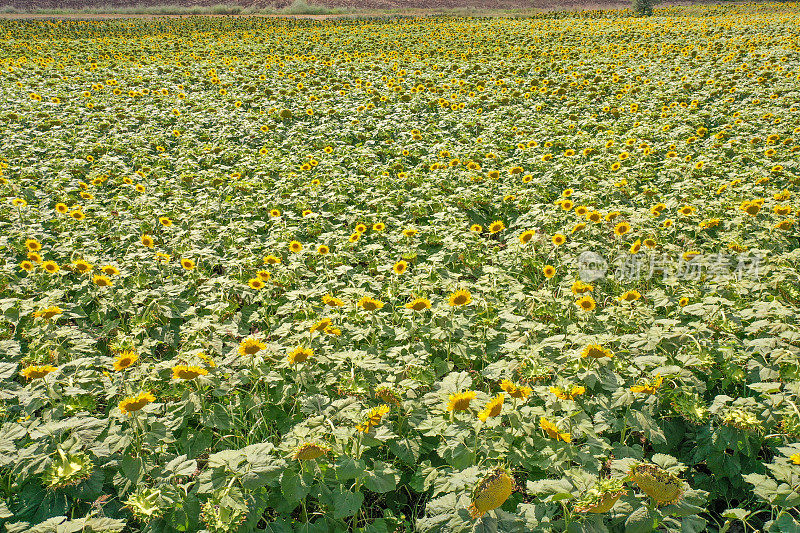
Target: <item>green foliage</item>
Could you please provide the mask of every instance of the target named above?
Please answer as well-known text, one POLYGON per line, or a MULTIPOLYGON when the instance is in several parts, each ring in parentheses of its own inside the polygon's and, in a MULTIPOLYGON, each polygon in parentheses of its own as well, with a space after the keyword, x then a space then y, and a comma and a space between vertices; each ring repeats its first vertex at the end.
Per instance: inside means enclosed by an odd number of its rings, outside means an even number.
POLYGON ((800 138, 800 7, 758 5, 665 7, 654 20, 631 17, 629 12, 544 13, 530 18, 450 18, 323 21, 203 18, 75 22, 0 21, 0 525, 9 532, 458 531, 796 531, 800 458, 800 301, 796 228, 800 138), (762 256, 757 270, 746 260, 762 256))

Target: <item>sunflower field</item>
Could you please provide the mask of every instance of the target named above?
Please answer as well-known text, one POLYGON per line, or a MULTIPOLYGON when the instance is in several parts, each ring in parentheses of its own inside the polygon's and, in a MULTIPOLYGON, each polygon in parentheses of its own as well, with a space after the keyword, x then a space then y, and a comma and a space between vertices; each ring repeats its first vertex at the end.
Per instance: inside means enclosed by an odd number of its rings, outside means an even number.
POLYGON ((623 10, 545 13, 523 18, 394 17, 311 21, 258 17, 0 21, 0 529, 9 532, 500 532, 800 531, 800 195, 800 3, 666 7, 643 19, 623 10))

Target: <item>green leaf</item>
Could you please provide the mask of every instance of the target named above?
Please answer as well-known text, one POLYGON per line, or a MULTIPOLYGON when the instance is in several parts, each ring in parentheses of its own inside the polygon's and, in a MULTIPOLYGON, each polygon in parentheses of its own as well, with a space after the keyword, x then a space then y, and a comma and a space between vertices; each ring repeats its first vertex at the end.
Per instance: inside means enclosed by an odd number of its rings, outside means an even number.
POLYGON ((641 506, 630 514, 625 523, 625 533, 648 533, 655 530, 658 524, 656 517, 647 506, 641 506))
POLYGON ((391 491, 396 488, 399 477, 396 470, 388 464, 380 461, 375 461, 372 468, 366 472, 366 476, 364 480, 364 486, 371 491, 379 493, 383 493, 391 491))

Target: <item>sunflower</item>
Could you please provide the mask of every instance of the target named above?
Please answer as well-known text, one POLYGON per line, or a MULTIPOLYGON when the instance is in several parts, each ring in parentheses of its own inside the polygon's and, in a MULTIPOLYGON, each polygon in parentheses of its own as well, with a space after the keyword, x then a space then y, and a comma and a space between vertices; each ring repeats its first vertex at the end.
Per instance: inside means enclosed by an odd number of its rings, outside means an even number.
POLYGON ((627 222, 620 222, 615 226, 614 230, 614 234, 618 236, 623 236, 631 231, 631 225, 627 222))
POLYGON ((113 367, 114 371, 121 371, 126 369, 132 366, 138 361, 139 357, 135 352, 131 351, 124 351, 117 356, 114 362, 113 367))
POLYGON ((267 255, 262 261, 266 264, 273 265, 282 263, 281 259, 273 255, 267 255))
POLYGON ((372 298, 368 296, 364 296, 358 301, 357 305, 365 310, 369 311, 380 310, 384 305, 384 303, 378 300, 372 298))
POLYGON ((21 198, 16 198, 12 200, 12 205, 19 208, 27 206, 27 201, 21 198))
POLYGON ((795 223, 795 219, 785 219, 775 224, 773 227, 780 230, 785 231, 791 231, 795 223))
POLYGON ((535 235, 535 232, 531 230, 528 230, 520 234, 519 238, 520 242, 522 245, 526 245, 532 240, 535 235))
POLYGON ((411 228, 407 229, 406 229, 402 232, 404 236, 409 238, 413 237, 418 234, 418 230, 411 228))
POLYGON ((167 263, 171 260, 171 256, 168 254, 160 252, 157 252, 155 255, 156 259, 161 262, 167 263))
POLYGON ((543 275, 548 279, 554 277, 556 273, 556 269, 551 265, 545 265, 543 268, 543 275))
POLYGON ((619 301, 632 302, 637 300, 642 297, 639 292, 635 290, 629 290, 624 293, 619 297, 619 301))
POLYGON ((467 391, 451 394, 449 396, 447 408, 448 411, 468 411, 471 400, 475 399, 476 395, 474 391, 467 390, 467 391))
POLYGON ((608 213, 604 217, 607 222, 610 222, 617 218, 621 214, 617 211, 613 211, 608 213))
POLYGON ((591 344, 584 347, 581 353, 581 358, 591 358, 596 359, 605 358, 609 358, 613 357, 613 352, 609 349, 605 348, 600 345, 591 344))
POLYGON ((111 265, 107 265, 100 268, 104 275, 111 276, 119 275, 120 272, 115 266, 111 265))
POLYGON ((505 229, 505 224, 501 221, 493 221, 489 226, 489 232, 492 234, 496 234, 505 229))
POLYGON ((507 393, 513 398, 521 399, 525 399, 531 394, 532 390, 530 387, 525 386, 517 385, 510 381, 511 380, 503 379, 500 384, 501 389, 507 393))
POLYGON ((330 250, 330 248, 326 245, 320 245, 317 249, 317 253, 320 255, 325 255, 329 254, 330 250))
POLYGON ((25 241, 25 245, 28 250, 29 251, 36 252, 41 250, 42 246, 40 242, 38 240, 34 239, 28 239, 25 241))
POLYGON ((680 307, 684 307, 689 304, 689 298, 685 297, 681 297, 679 301, 679 305, 680 307))
POLYGON ((452 307, 468 305, 472 301, 471 294, 468 290, 464 289, 460 289, 452 293, 448 300, 448 304, 452 307))
POLYGON ((257 276, 261 281, 266 282, 270 280, 271 278, 271 274, 269 271, 263 270, 259 270, 256 274, 257 274, 257 276))
POLYGON ((683 484, 678 476, 665 470, 654 464, 640 464, 632 467, 628 475, 630 480, 637 484, 639 488, 654 500, 657 505, 661 506, 675 503, 683 493, 683 484))
POLYGON ((312 333, 319 331, 323 331, 327 328, 332 325, 332 319, 328 318, 323 318, 312 326, 309 331, 312 333))
POLYGON ((685 205, 679 209, 679 211, 682 215, 687 216, 694 214, 696 210, 693 206, 685 205))
POLYGON ((263 280, 259 277, 255 277, 257 278, 252 278, 248 280, 248 286, 253 289, 255 290, 259 290, 263 289, 266 285, 263 280))
POLYGON ((76 271, 83 274, 90 272, 93 268, 93 265, 84 260, 76 260, 73 264, 76 271))
POLYGON ((34 313, 34 316, 46 319, 49 319, 61 314, 63 313, 62 309, 56 306, 53 306, 45 308, 39 310, 34 313))
POLYGON ((563 245, 566 241, 566 237, 564 235, 560 234, 554 234, 551 240, 554 245, 557 246, 563 245))
POLYGON ((571 442, 572 438, 570 433, 564 433, 560 432, 556 424, 548 420, 545 416, 540 417, 539 425, 541 429, 545 431, 549 437, 556 440, 560 440, 567 443, 571 442))
POLYGON ((470 231, 474 233, 479 233, 483 231, 483 229, 481 225, 477 224, 473 224, 470 228, 470 231))
POLYGON ((20 269, 25 271, 30 272, 34 270, 34 265, 31 261, 25 260, 20 263, 20 269))
POLYGON ((431 308, 431 302, 426 298, 416 298, 405 305, 405 308, 410 309, 416 311, 422 311, 431 308))
POLYGON ((406 271, 408 267, 408 263, 405 261, 401 260, 396 263, 393 267, 393 272, 398 275, 401 275, 406 271))
POLYGON ((384 416, 390 412, 390 406, 383 404, 369 411, 362 423, 356 426, 356 430, 367 433, 374 427, 380 424, 384 416))
POLYGON ((631 246, 629 250, 629 253, 633 255, 639 252, 641 248, 641 243, 642 245, 641 239, 637 239, 631 246))
POLYGON ((93 282, 97 285, 101 287, 109 287, 115 285, 111 278, 105 275, 97 275, 93 277, 93 282))
POLYGON ((361 237, 362 234, 356 232, 352 234, 351 234, 348 240, 351 243, 355 243, 359 241, 361 237))
POLYGON ((641 384, 630 387, 630 390, 635 393, 643 393, 651 395, 656 392, 663 382, 663 377, 658 374, 656 374, 652 379, 648 380, 641 384))
POLYGON ((330 452, 331 448, 319 444, 308 442, 304 442, 304 443, 296 447, 292 456, 293 460, 299 460, 303 461, 308 460, 314 460, 325 454, 330 452))
POLYGON ((478 483, 473 492, 470 505, 468 508, 471 518, 475 519, 479 518, 489 511, 500 507, 509 497, 513 491, 514 485, 514 480, 504 468, 497 468, 491 472, 478 483))
POLYGON ((395 389, 390 386, 382 385, 375 388, 375 397, 380 399, 389 404, 400 405, 401 397, 399 392, 395 389))
POLYGON ((568 200, 561 200, 560 199, 559 204, 563 210, 568 211, 570 211, 574 205, 572 201, 568 200))
POLYGON ((585 293, 593 291, 594 287, 591 285, 584 282, 580 280, 576 280, 571 287, 571 292, 576 295, 585 293))
POLYGON ((270 216, 274 217, 278 217, 282 215, 281 214, 280 210, 276 209, 272 209, 270 212, 270 216))
POLYGON ((550 387, 549 391, 553 394, 558 398, 564 400, 574 400, 575 398, 584 394, 586 390, 584 386, 578 385, 573 385, 568 392, 564 389, 554 386, 550 387))
POLYGON ((136 396, 124 398, 118 405, 119 409, 125 414, 135 412, 143 408, 147 405, 155 401, 155 398, 153 394, 149 392, 144 392, 136 396))
POLYGON ((57 273, 60 269, 60 268, 56 262, 52 261, 44 261, 42 264, 42 268, 46 271, 51 274, 53 274, 57 273))
POLYGON ((173 223, 171 219, 167 217, 161 217, 160 216, 159 221, 163 226, 168 227, 172 226, 174 224, 173 223))
POLYGON ((68 207, 66 204, 62 203, 57 203, 55 206, 55 211, 59 213, 60 214, 66 214, 68 211, 68 207))
POLYGON ((619 499, 628 493, 624 486, 624 479, 607 478, 598 480, 595 485, 580 497, 576 503, 574 510, 578 513, 584 513, 603 514, 611 510, 619 499))
POLYGON ((344 305, 343 301, 328 294, 327 294, 322 297, 323 303, 331 307, 340 307, 344 305))
POLYGON ((41 255, 37 252, 28 252, 27 255, 28 259, 34 262, 35 263, 41 263, 42 261, 41 255))
POLYGON ((385 223, 379 222, 374 224, 373 223, 372 230, 376 232, 380 232, 384 231, 385 227, 385 223))
POLYGON ((177 365, 172 368, 172 379, 192 380, 200 376, 208 375, 209 372, 205 369, 195 366, 177 365))
POLYGON ((153 248, 155 243, 153 237, 147 234, 143 234, 141 238, 141 242, 144 246, 149 248, 153 248))
POLYGON ((241 341, 238 348, 238 352, 240 356, 250 356, 254 355, 260 351, 266 349, 267 346, 261 341, 257 339, 252 338, 248 338, 242 341, 241 341))
POLYGON ((42 378, 54 371, 58 368, 51 365, 43 365, 41 366, 28 366, 20 371, 20 375, 28 379, 37 379, 42 378))
POLYGON ((186 258, 182 258, 180 261, 181 266, 186 270, 191 271, 191 270, 195 269, 195 263, 193 260, 186 258))
POLYGON ((367 230, 367 226, 364 224, 357 224, 354 231, 357 233, 362 234, 366 232, 367 230))
POLYGON ((484 409, 479 412, 477 416, 481 421, 485 422, 488 418, 492 417, 496 417, 500 415, 504 401, 505 396, 503 393, 499 393, 498 395, 493 398, 485 405, 484 409))

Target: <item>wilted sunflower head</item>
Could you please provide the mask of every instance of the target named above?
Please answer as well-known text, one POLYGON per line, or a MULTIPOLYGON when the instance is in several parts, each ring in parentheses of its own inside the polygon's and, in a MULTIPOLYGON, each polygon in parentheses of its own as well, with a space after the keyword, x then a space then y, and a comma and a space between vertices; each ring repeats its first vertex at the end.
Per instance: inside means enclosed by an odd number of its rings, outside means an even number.
POLYGON ((124 501, 125 505, 138 520, 144 522, 157 518, 164 512, 161 506, 161 491, 150 488, 139 488, 124 501))
POLYGON ((675 503, 683 493, 683 482, 678 476, 665 470, 654 464, 639 464, 632 467, 629 473, 629 478, 644 492, 653 499, 656 504, 660 506, 675 503))
POLYGON ((72 454, 67 453, 59 447, 56 455, 45 470, 43 476, 43 482, 45 486, 51 489, 55 489, 76 484, 90 476, 94 468, 93 462, 85 452, 79 452, 72 454))
POLYGON ((598 480, 594 486, 579 497, 575 505, 575 512, 602 514, 611 510, 621 496, 628 494, 624 486, 624 479, 607 478, 598 480))
POLYGON ((314 460, 327 453, 330 452, 330 448, 326 446, 310 442, 305 442, 295 448, 292 458, 295 460, 305 461, 306 460, 314 460))
POLYGON ((487 512, 501 506, 510 496, 513 491, 514 485, 514 480, 505 468, 499 467, 492 471, 487 475, 478 483, 473 491, 471 504, 468 508, 471 518, 475 519, 481 517, 487 512))

